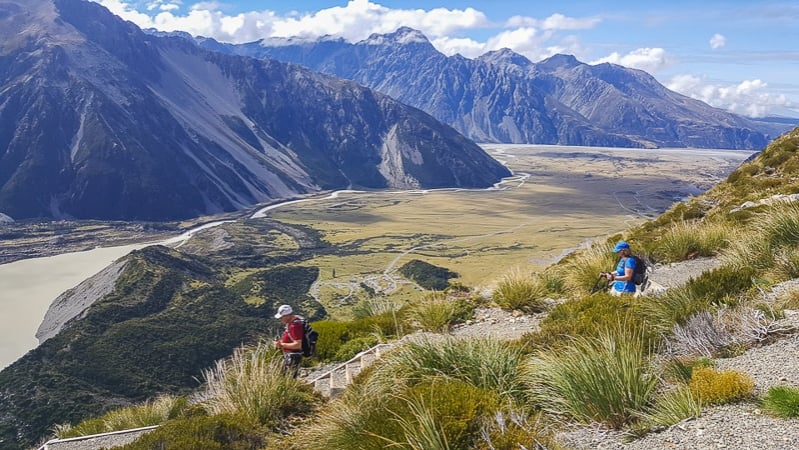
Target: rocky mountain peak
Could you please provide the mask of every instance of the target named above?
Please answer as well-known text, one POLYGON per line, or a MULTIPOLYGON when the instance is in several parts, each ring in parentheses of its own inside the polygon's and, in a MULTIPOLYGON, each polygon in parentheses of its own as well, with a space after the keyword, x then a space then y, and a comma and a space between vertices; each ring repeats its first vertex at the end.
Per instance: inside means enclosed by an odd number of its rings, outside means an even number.
POLYGON ((397 44, 401 45, 416 44, 425 44, 432 45, 425 35, 421 31, 408 27, 400 27, 394 33, 380 34, 373 34, 361 43, 372 45, 376 45, 397 44))
POLYGON ((564 54, 557 54, 536 63, 536 67, 544 71, 555 71, 565 69, 569 69, 585 64, 578 60, 575 56, 564 54))
POLYGON ((482 55, 477 59, 488 64, 501 65, 513 65, 521 67, 530 67, 533 63, 528 58, 507 48, 501 48, 503 49, 488 52, 482 55))

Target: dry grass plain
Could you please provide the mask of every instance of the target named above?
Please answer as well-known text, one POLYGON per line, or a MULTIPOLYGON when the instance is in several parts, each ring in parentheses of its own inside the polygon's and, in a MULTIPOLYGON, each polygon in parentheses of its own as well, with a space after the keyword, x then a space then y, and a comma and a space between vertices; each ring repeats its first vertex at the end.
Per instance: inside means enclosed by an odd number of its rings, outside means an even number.
POLYGON ((319 282, 341 293, 344 284, 363 281, 391 283, 386 275, 412 259, 419 259, 458 272, 461 284, 486 288, 513 267, 534 271, 540 270, 572 250, 591 240, 604 238, 658 215, 681 198, 700 193, 724 178, 753 152, 721 150, 661 149, 656 150, 487 144, 482 147, 513 170, 514 177, 489 190, 467 190, 453 189, 405 192, 344 192, 336 196, 294 203, 269 210, 265 215, 281 221, 308 225, 321 231, 327 241, 339 247, 359 251, 349 256, 324 256, 310 262, 321 268, 319 282))

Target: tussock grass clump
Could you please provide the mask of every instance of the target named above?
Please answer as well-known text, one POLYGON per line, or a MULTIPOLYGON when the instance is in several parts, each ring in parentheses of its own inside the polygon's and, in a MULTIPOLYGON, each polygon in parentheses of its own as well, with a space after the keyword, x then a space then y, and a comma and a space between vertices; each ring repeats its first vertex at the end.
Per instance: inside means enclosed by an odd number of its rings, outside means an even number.
POLYGON ((787 279, 799 272, 799 258, 796 254, 799 237, 799 205, 793 203, 776 205, 768 208, 754 218, 749 226, 749 231, 736 237, 729 249, 723 255, 725 261, 736 268, 748 268, 761 272, 767 272, 776 267, 772 274, 779 279, 787 279))
POLYGON ((683 324, 687 322, 689 318, 698 312, 707 310, 710 306, 708 299, 695 296, 687 286, 681 286, 667 290, 663 295, 652 297, 641 303, 639 309, 641 313, 656 331, 665 334, 670 333, 675 325, 683 324))
POLYGON ((748 375, 733 371, 717 371, 713 368, 707 367, 703 367, 694 369, 689 387, 693 395, 700 400, 701 404, 713 404, 717 405, 722 404, 731 403, 743 400, 752 396, 754 388, 754 382, 748 375))
POLYGON ((585 423, 600 422, 617 429, 634 422, 637 412, 643 411, 652 399, 658 380, 650 364, 652 350, 647 344, 642 331, 627 324, 619 324, 604 331, 596 338, 577 337, 557 352, 540 353, 530 359, 526 365, 527 379, 534 399, 543 409, 551 413, 585 423))
POLYGON ((474 306, 470 304, 467 300, 459 298, 449 298, 446 293, 440 292, 431 292, 426 295, 424 299, 420 302, 410 306, 407 315, 408 319, 425 331, 438 332, 444 332, 449 331, 450 327, 455 323, 461 322, 473 316, 474 312, 474 306))
POLYGON ((712 256, 725 248, 732 233, 732 228, 728 225, 722 223, 708 222, 697 222, 681 221, 672 224, 669 229, 665 231, 655 247, 655 254, 664 261, 681 261, 690 256, 712 256))
POLYGON ((799 288, 795 288, 787 291, 780 295, 776 300, 774 305, 776 308, 781 310, 786 309, 791 310, 795 310, 799 309, 799 288))
POLYGON ((287 376, 281 372, 282 356, 278 354, 268 344, 262 343, 253 348, 237 348, 230 358, 217 361, 215 365, 203 371, 205 383, 204 398, 204 405, 211 414, 229 414, 249 417, 252 421, 266 425, 275 426, 290 415, 307 413, 318 400, 311 387, 303 381, 287 376))
POLYGON ((522 398, 525 390, 519 379, 520 370, 523 354, 519 348, 498 340, 489 338, 473 339, 456 339, 447 337, 438 339, 425 339, 403 345, 389 353, 375 365, 373 374, 369 382, 379 386, 384 393, 403 385, 410 386, 421 383, 428 377, 445 377, 460 380, 490 391, 501 397, 522 398))
POLYGON ((546 301, 549 291, 546 280, 535 274, 515 268, 503 276, 499 281, 496 288, 493 293, 493 300, 497 305, 506 310, 520 310, 530 313, 545 311, 547 306, 546 301))
POLYGON ((688 418, 695 418, 701 416, 701 403, 688 386, 684 385, 678 385, 676 389, 661 394, 655 397, 653 406, 646 412, 639 415, 647 425, 666 426, 670 426, 688 418))
POLYGON ((608 271, 615 267, 618 261, 617 256, 612 253, 613 246, 607 243, 593 245, 582 251, 569 257, 561 266, 561 271, 563 275, 563 282, 566 289, 576 295, 583 294, 588 294, 598 278, 599 273, 608 271))
POLYGON ((85 420, 73 427, 66 425, 58 425, 55 430, 55 434, 60 438, 66 438, 111 432, 121 430, 157 425, 181 415, 187 408, 187 400, 181 397, 161 396, 139 405, 113 410, 100 417, 85 420))
POLYGON ((394 313, 399 311, 407 304, 403 301, 384 296, 377 296, 364 299, 354 306, 352 310, 353 315, 356 319, 360 319, 394 313))
POLYGON ((774 386, 769 389, 762 400, 763 409, 772 414, 778 417, 787 418, 795 418, 799 417, 799 389, 787 386, 774 386))

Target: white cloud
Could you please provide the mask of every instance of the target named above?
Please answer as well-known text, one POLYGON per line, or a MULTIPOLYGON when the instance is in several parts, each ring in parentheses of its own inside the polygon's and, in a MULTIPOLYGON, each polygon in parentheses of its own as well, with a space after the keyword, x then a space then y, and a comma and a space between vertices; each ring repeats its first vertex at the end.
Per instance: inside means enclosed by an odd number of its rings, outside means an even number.
POLYGON ((590 29, 597 25, 601 20, 598 18, 586 18, 580 19, 568 17, 557 13, 543 20, 536 19, 531 17, 521 16, 517 15, 512 17, 507 20, 505 25, 510 28, 527 27, 532 27, 550 30, 567 30, 590 29))
POLYGON ((667 84, 668 88, 687 96, 707 103, 712 106, 720 108, 739 114, 751 117, 764 117, 774 112, 788 108, 797 108, 782 94, 776 95, 768 92, 768 84, 759 79, 746 80, 736 85, 722 85, 706 83, 703 78, 693 75, 679 75, 672 78, 667 84))
POLYGON ((717 49, 725 46, 726 44, 726 39, 723 35, 716 33, 711 38, 709 42, 712 49, 717 49))
POLYGON ((643 70, 650 73, 654 73, 670 65, 670 60, 666 52, 663 48, 640 48, 623 55, 615 52, 603 58, 590 62, 590 64, 610 63, 617 64, 627 67, 643 70))

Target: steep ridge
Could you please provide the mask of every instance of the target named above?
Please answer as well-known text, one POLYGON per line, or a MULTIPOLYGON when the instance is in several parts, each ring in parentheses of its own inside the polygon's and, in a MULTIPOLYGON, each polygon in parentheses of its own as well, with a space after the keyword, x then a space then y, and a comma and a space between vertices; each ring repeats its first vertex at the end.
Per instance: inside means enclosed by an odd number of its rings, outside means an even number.
POLYGON ((647 73, 611 64, 587 65, 568 55, 556 55, 537 64, 507 49, 488 53, 476 59, 468 59, 458 55, 448 57, 437 51, 421 32, 404 27, 392 33, 371 36, 361 42, 349 43, 341 39, 324 38, 314 41, 299 39, 268 39, 240 45, 222 44, 211 39, 198 38, 197 42, 202 46, 232 53, 298 63, 318 71, 356 81, 425 111, 477 141, 493 142, 632 147, 681 147, 755 149, 764 147, 772 137, 789 129, 789 124, 775 132, 774 128, 718 109, 668 90, 647 73))
POLYGON ((488 187, 510 172, 466 138, 422 112, 363 87, 288 64, 209 52, 182 39, 148 36, 132 24, 121 20, 96 3, 83 0, 13 0, 0 3, 0 211, 15 219, 37 217, 166 220, 241 209, 257 203, 321 190, 345 188, 488 187))

